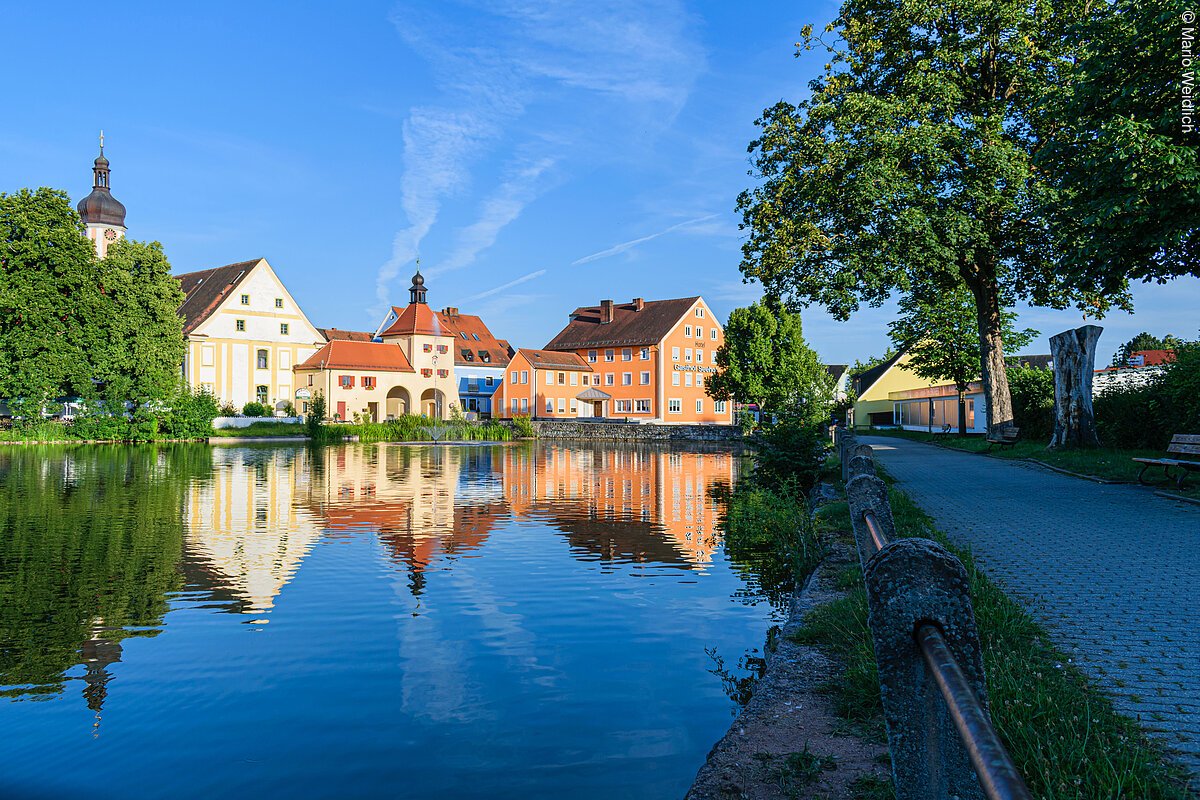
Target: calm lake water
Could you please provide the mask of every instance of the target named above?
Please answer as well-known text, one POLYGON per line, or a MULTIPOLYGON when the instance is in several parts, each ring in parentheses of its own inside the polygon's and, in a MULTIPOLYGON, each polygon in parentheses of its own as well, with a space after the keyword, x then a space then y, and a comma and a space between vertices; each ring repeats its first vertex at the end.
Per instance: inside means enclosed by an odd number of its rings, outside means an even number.
POLYGON ((680 797, 733 712, 705 648, 732 662, 762 643, 773 616, 748 570, 730 563, 719 542, 718 503, 708 490, 735 481, 739 460, 730 453, 605 446, 518 445, 465 447, 355 444, 312 450, 300 446, 9 447, 0 454, 0 797, 489 797, 680 797))

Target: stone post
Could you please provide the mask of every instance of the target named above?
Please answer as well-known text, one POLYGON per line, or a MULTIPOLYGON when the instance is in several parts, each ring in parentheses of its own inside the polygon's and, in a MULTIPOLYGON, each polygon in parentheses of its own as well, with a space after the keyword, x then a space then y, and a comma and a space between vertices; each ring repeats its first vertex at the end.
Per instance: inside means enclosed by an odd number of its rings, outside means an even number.
POLYGON ((897 539, 873 556, 864 569, 869 616, 881 686, 881 694, 893 767, 896 800, 983 800, 984 793, 938 687, 923 658, 914 635, 919 626, 929 622, 939 627, 949 648, 986 713, 987 701, 980 645, 969 594, 968 576, 960 561, 938 544, 923 538, 897 539))
POLYGON ((897 537, 886 484, 872 473, 862 472, 854 476, 846 486, 846 492, 855 542, 864 574, 868 562, 877 551, 862 514, 868 510, 872 511, 880 527, 884 541, 892 541, 897 537))
POLYGON ((856 444, 856 437, 854 433, 848 431, 844 437, 843 436, 840 443, 839 458, 841 463, 842 477, 844 483, 848 482, 850 478, 849 463, 851 457, 851 453, 856 444))
POLYGON ((1100 443, 1095 428, 1092 401, 1092 382, 1097 341, 1103 329, 1094 325, 1088 325, 1052 336, 1050 340, 1054 366, 1055 390, 1055 426, 1050 448, 1098 447, 1100 443))

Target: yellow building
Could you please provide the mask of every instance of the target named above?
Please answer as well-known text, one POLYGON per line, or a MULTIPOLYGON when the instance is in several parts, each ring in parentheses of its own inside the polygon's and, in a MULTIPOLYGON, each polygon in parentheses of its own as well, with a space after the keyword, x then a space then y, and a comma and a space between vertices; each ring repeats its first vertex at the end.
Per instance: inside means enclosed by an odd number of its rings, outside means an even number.
MULTIPOLYGON (((319 331, 311 324, 267 261, 262 258, 176 276, 186 297, 178 312, 183 318, 187 347, 183 368, 184 379, 193 387, 207 389, 222 402, 231 403, 239 409, 251 400, 270 405, 277 413, 296 398, 293 369, 326 343, 319 331)), ((306 413, 305 400, 295 403, 298 413, 306 413)))
POLYGON ((417 272, 410 290, 410 302, 378 337, 382 341, 331 340, 294 368, 303 397, 321 391, 327 400, 327 416, 341 420, 354 419, 356 414, 375 422, 405 414, 419 414, 436 419, 446 419, 452 411, 446 397, 457 397, 457 378, 455 373, 454 332, 443 326, 437 313, 428 307, 423 277, 417 272))
MULTIPOLYGON (((898 427, 913 430, 940 430, 946 425, 958 430, 958 399, 956 387, 943 381, 921 378, 908 368, 909 355, 901 352, 889 360, 854 377, 852 382, 857 399, 849 414, 848 425, 853 428, 898 427)), ((976 381, 968 387, 965 397, 967 432, 982 433, 987 431, 986 412, 982 385, 976 381)))

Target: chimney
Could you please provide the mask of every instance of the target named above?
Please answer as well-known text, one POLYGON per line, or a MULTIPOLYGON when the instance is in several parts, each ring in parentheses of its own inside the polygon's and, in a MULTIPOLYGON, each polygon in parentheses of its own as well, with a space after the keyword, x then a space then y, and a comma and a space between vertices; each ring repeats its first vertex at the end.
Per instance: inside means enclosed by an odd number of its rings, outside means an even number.
POLYGON ((645 303, 643 298, 638 297, 633 299, 632 303, 634 307, 634 312, 639 312, 644 309, 645 303))
POLYGON ((600 320, 601 324, 607 324, 612 322, 614 318, 614 302, 610 299, 601 300, 600 309, 600 320))
POLYGON ((459 309, 456 307, 447 307, 443 309, 442 314, 448 318, 452 320, 456 319, 459 315, 459 309))

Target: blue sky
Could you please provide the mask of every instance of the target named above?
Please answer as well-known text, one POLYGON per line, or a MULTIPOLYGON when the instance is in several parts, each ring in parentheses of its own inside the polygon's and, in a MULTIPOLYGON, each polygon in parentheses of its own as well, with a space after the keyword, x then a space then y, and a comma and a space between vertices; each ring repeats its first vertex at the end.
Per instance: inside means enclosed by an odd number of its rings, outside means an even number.
MULTIPOLYGON (((127 206, 130 237, 161 241, 178 273, 266 256, 316 325, 372 330, 388 303, 405 303, 414 257, 420 254, 432 305, 481 314, 496 334, 522 346, 541 346, 561 328, 572 308, 605 299, 662 298, 702 294, 722 317, 759 294, 741 282, 735 197, 750 181, 746 150, 758 112, 779 99, 797 99, 823 61, 816 53, 797 61, 792 46, 803 23, 827 23, 837 7, 828 2, 689 3, 667 0, 543 3, 362 0, 354 3, 24 4, 8 6, 0 39, 13 73, 0 114, 0 192, 43 184, 67 190, 75 201, 89 191, 97 131, 104 128, 115 196, 127 206)), ((1137 288, 1137 313, 1103 320, 1102 359, 1139 330, 1196 337, 1200 280, 1137 288)), ((883 351, 893 308, 867 309, 843 325, 812 308, 805 314, 806 334, 826 362, 847 362, 883 351)), ((1032 309, 1021 320, 1048 335, 1081 323, 1078 313, 1032 309)), ((1049 352, 1045 336, 1027 350, 1049 352)))

